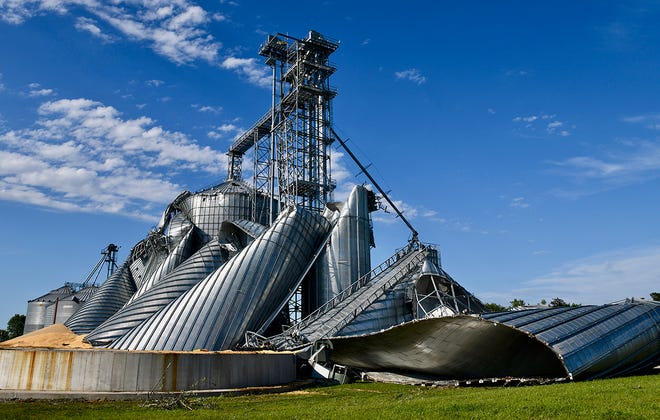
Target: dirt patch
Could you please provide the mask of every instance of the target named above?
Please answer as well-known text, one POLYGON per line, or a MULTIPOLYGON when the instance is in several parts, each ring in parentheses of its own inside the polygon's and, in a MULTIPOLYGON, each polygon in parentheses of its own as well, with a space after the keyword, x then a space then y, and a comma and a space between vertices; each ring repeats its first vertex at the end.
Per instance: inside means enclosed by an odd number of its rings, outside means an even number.
POLYGON ((62 324, 56 324, 40 329, 4 342, 0 342, 0 348, 46 348, 69 349, 92 349, 91 345, 83 342, 84 335, 78 335, 73 332, 62 324))

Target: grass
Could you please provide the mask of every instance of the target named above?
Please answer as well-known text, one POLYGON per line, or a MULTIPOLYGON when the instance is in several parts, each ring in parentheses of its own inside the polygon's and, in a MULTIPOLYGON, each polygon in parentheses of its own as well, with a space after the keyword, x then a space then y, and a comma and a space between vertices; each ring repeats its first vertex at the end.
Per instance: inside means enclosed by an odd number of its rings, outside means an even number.
POLYGON ((377 383, 360 383, 332 386, 320 386, 287 393, 199 398, 187 398, 183 401, 188 407, 166 401, 148 404, 144 401, 122 402, 45 401, 11 402, 0 402, 0 418, 43 418, 54 419, 87 418, 102 419, 129 418, 133 419, 196 418, 250 419, 295 418, 347 419, 364 418, 432 418, 509 419, 513 418, 532 419, 592 418, 607 419, 660 419, 660 374, 651 375, 592 381, 511 388, 429 388, 377 383))

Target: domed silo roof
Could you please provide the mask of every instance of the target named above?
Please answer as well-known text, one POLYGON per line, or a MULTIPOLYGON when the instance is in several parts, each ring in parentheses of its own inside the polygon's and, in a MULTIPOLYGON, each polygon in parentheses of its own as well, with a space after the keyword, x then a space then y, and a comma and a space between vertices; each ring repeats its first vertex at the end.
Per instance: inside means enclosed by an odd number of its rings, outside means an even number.
MULTIPOLYGON (((207 241, 219 235, 222 222, 237 220, 253 220, 253 202, 254 196, 252 188, 242 181, 228 180, 216 186, 198 192, 187 197, 177 204, 177 208, 185 214, 187 218, 207 236, 207 241)), ((256 197, 256 207, 257 222, 264 225, 268 224, 267 216, 268 200, 264 194, 258 193, 256 197)))

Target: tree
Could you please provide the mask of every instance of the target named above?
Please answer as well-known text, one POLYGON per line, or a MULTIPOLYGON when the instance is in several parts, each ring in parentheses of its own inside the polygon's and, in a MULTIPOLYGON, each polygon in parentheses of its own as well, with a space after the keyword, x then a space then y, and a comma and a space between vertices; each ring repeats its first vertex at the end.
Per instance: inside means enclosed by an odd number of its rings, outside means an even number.
POLYGON ((2 329, 0 329, 0 342, 5 341, 9 339, 9 334, 6 330, 2 329))
POLYGON ((515 298, 509 303, 511 304, 511 308, 522 307, 526 305, 527 304, 523 301, 525 300, 515 298))
POLYGON ((496 303, 487 303, 483 306, 485 306, 486 312, 500 312, 505 311, 508 309, 507 308, 503 306, 496 303))
POLYGON ((654 301, 660 301, 660 292, 653 292, 649 294, 653 300, 654 301))
POLYGON ((550 305, 552 307, 565 307, 572 306, 562 299, 557 297, 555 297, 555 298, 551 300, 550 305))
POLYGON ((9 339, 17 337, 23 334, 26 317, 25 315, 15 314, 8 322, 7 327, 7 331, 9 335, 9 339))

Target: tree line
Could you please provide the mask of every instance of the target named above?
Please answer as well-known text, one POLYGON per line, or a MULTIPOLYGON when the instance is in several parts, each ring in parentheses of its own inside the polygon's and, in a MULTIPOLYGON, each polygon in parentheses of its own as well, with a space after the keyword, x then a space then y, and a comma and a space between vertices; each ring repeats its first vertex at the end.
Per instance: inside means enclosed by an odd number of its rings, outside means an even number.
MULTIPOLYGON (((505 311, 512 310, 516 308, 528 306, 529 304, 522 299, 515 298, 510 302, 510 306, 506 307, 502 305, 495 303, 487 303, 484 305, 487 312, 500 312, 505 311)), ((570 303, 558 297, 556 297, 548 303, 544 298, 538 305, 553 307, 572 307, 581 306, 581 304, 575 303, 570 303)), ((653 301, 660 301, 660 292, 651 292, 650 295, 653 301)))

